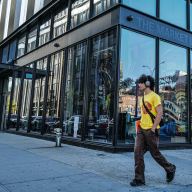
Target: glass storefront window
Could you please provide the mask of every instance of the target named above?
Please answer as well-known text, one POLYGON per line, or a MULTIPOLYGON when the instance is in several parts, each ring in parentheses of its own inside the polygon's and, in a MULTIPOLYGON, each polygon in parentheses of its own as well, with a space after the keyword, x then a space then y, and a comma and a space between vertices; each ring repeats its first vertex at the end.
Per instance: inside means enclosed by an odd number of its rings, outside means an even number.
POLYGON ((39 34, 40 32, 39 37, 39 46, 43 45, 44 44, 50 40, 50 30, 51 20, 49 20, 45 22, 40 26, 40 30, 39 34))
POLYGON ((90 0, 74 0, 72 4, 71 13, 71 25, 70 27, 71 29, 84 22, 88 20, 89 19, 90 5, 90 0))
POLYGON ((160 41, 160 63, 159 70, 160 68, 159 81, 159 91, 162 99, 164 111, 164 115, 165 125, 161 128, 160 132, 162 136, 160 138, 162 142, 181 143, 185 143, 187 134, 187 98, 187 50, 165 42, 160 41))
POLYGON ((2 63, 5 63, 3 64, 7 63, 8 59, 9 48, 8 44, 7 46, 3 48, 2 55, 2 63))
POLYGON ((61 88, 61 84, 62 78, 61 78, 63 66, 63 51, 52 55, 51 59, 49 76, 48 89, 47 105, 47 109, 45 125, 46 129, 44 130, 48 133, 54 133, 54 128, 56 128, 60 127, 60 102, 61 88))
POLYGON ((63 127, 64 135, 71 136, 75 138, 81 137, 81 132, 84 126, 83 123, 84 116, 83 118, 84 96, 84 79, 85 73, 84 75, 85 69, 86 47, 87 47, 86 43, 82 43, 68 49, 68 55, 67 69, 66 78, 65 90, 64 105, 64 116, 63 127))
POLYGON ((29 64, 25 67, 30 68, 30 71, 26 72, 25 73, 24 77, 23 88, 21 104, 20 121, 20 129, 25 130, 26 132, 28 125, 29 110, 30 104, 31 95, 32 81, 32 76, 33 64, 29 64))
POLYGON ((187 1, 185 0, 177 0, 177 3, 175 3, 175 0, 160 0, 160 18, 168 22, 172 23, 181 27, 186 28, 186 5, 187 1))
POLYGON ((8 117, 10 102, 10 97, 12 86, 12 77, 9 77, 8 80, 8 86, 7 93, 2 96, 4 97, 3 101, 4 105, 3 103, 2 114, 3 114, 2 116, 2 120, 0 124, 4 131, 5 130, 7 129, 8 121, 8 117))
POLYGON ((8 61, 14 60, 16 56, 16 50, 17 44, 15 39, 14 41, 10 43, 9 52, 9 57, 8 61))
POLYGON ((96 141, 101 142, 112 142, 112 131, 114 127, 114 98, 115 80, 116 58, 116 30, 112 30, 107 32, 92 39, 92 43, 90 51, 91 54, 89 66, 88 87, 88 122, 86 126, 86 133, 87 139, 96 141))
MULTIPOLYGON (((44 101, 45 83, 46 77, 42 75, 38 77, 37 77, 35 81, 35 86, 33 102, 32 112, 31 123, 31 130, 34 131, 41 131, 42 125, 43 106, 44 101)), ((40 60, 36 62, 37 67, 36 72, 42 74, 46 74, 47 66, 47 58, 40 60)))
POLYGON ((26 36, 23 36, 23 37, 19 39, 18 43, 17 52, 17 58, 25 54, 25 50, 26 36))
POLYGON ((94 0, 93 3, 94 9, 93 13, 94 11, 94 15, 97 15, 112 7, 113 6, 118 3, 118 0, 94 0))
POLYGON ((139 0, 123 0, 123 4, 127 5, 128 6, 143 12, 151 15, 156 16, 156 0, 141 0, 143 1, 139 0))
POLYGON ((37 32, 37 29, 35 29, 31 31, 28 35, 28 40, 27 44, 28 42, 27 47, 27 52, 29 52, 35 49, 36 47, 37 32))
POLYGON ((140 111, 139 102, 142 95, 138 92, 138 88, 136 82, 140 75, 143 74, 150 75, 154 77, 155 75, 155 39, 133 32, 129 31, 125 29, 121 29, 121 45, 120 64, 120 68, 119 91, 119 114, 118 137, 118 143, 134 143, 135 135, 136 135, 135 130, 135 117, 140 116, 140 111))
POLYGON ((16 76, 15 82, 13 94, 12 106, 11 107, 10 121, 8 122, 9 124, 9 128, 14 128, 14 130, 17 126, 17 121, 18 111, 18 107, 20 92, 19 94, 21 83, 21 79, 17 77, 16 76))
POLYGON ((84 78, 85 68, 86 48, 86 43, 82 43, 68 49, 68 59, 66 77, 65 91, 64 104, 64 119, 63 123, 64 135, 71 136, 75 138, 81 137, 81 132, 84 125, 83 126, 83 122, 84 116, 83 118, 84 94, 84 78))
POLYGON ((55 15, 54 20, 53 32, 53 36, 54 38, 66 32, 67 30, 67 20, 68 12, 68 8, 66 8, 60 12, 59 13, 55 15))

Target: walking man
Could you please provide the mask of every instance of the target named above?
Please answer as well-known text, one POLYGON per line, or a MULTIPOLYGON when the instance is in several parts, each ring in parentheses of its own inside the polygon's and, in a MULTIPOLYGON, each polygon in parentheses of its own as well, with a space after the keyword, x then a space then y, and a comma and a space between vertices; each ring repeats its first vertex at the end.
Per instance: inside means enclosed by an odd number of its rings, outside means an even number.
POLYGON ((143 91, 143 97, 140 102, 141 112, 141 117, 139 129, 138 128, 137 132, 134 151, 135 165, 135 177, 130 183, 131 186, 138 186, 145 185, 145 179, 144 172, 145 168, 144 161, 144 155, 147 150, 149 150, 152 156, 160 166, 161 166, 165 169, 166 173, 166 180, 167 182, 171 182, 174 178, 175 173, 176 169, 176 166, 168 162, 165 158, 160 152, 158 148, 159 134, 159 127, 160 129, 159 123, 160 123, 163 112, 160 96, 156 94, 153 90, 154 90, 154 78, 150 76, 142 75, 138 80, 138 84, 140 91, 143 91), (150 113, 154 115, 155 117, 153 120, 150 114, 150 113))

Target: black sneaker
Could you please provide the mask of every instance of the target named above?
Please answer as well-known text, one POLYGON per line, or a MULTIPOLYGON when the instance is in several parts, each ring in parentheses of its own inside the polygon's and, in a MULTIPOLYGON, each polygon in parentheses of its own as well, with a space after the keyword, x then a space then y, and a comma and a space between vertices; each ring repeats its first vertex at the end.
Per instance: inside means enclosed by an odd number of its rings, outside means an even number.
POLYGON ((135 187, 145 185, 145 182, 140 181, 135 179, 133 179, 130 183, 131 186, 135 187))
POLYGON ((174 178, 176 170, 176 166, 174 164, 173 166, 173 170, 171 172, 167 172, 167 178, 166 179, 168 183, 171 182, 174 178))

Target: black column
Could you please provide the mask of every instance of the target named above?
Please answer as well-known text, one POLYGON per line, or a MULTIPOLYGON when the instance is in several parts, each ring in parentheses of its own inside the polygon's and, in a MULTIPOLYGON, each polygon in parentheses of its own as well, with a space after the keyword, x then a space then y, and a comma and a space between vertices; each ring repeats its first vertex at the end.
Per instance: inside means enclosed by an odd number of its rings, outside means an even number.
POLYGON ((187 29, 190 30, 190 8, 191 0, 187 0, 186 7, 187 12, 186 10, 187 25, 187 29))
POLYGON ((81 131, 81 139, 83 142, 86 138, 85 136, 86 134, 86 128, 88 124, 88 101, 89 103, 88 98, 88 74, 91 66, 89 62, 91 53, 91 39, 89 39, 87 40, 86 57, 85 65, 84 82, 84 99, 83 114, 84 118, 83 125, 84 125, 82 130, 81 131))
POLYGON ((188 56, 188 61, 187 65, 188 63, 187 72, 188 75, 187 78, 188 76, 187 81, 187 93, 188 99, 187 110, 188 122, 187 120, 188 126, 188 137, 187 139, 190 144, 192 142, 191 139, 192 134, 191 131, 192 133, 191 127, 192 129, 191 125, 192 117, 191 113, 192 115, 192 102, 191 98, 192 100, 191 96, 192 92, 191 88, 192 84, 191 86, 192 81, 191 83, 192 80, 191 67, 190 68, 191 64, 191 50, 188 48, 187 52, 188 56))
POLYGON ((67 65, 68 55, 68 50, 67 48, 64 52, 63 56, 63 60, 64 64, 63 62, 62 74, 61 89, 61 100, 60 115, 60 126, 62 129, 62 134, 63 132, 63 128, 64 112, 64 104, 65 92, 66 76, 67 65))
POLYGON ((71 18, 71 8, 72 0, 69 0, 68 3, 68 13, 67 26, 67 31, 70 30, 71 18))
POLYGON ((94 0, 90 0, 90 9, 89 18, 92 18, 94 13, 94 9, 93 4, 94 6, 93 1, 94 0))
POLYGON ((160 16, 160 0, 156 0, 156 17, 159 18, 160 16))
POLYGON ((51 12, 51 18, 50 31, 50 40, 53 39, 53 35, 54 25, 54 12, 51 12))
POLYGON ((116 31, 116 61, 115 76, 114 80, 115 82, 115 86, 113 92, 114 90, 114 126, 112 132, 112 145, 115 146, 117 145, 118 131, 119 114, 119 109, 118 111, 119 105, 119 77, 120 71, 119 73, 120 65, 120 58, 121 36, 121 28, 118 24, 116 31))
POLYGON ((27 132, 28 134, 31 130, 31 123, 32 117, 31 119, 32 114, 33 104, 34 95, 35 87, 36 73, 36 61, 33 66, 32 80, 31 91, 30 101, 29 108, 28 121, 27 128, 27 132))
POLYGON ((13 97, 15 86, 15 82, 17 74, 16 70, 14 73, 13 71, 12 84, 11 92, 10 96, 10 100, 8 114, 7 125, 7 129, 11 128, 10 127, 10 121, 12 109, 13 97))
POLYGON ((35 0, 28 0, 27 11, 27 20, 33 16, 34 12, 34 10, 35 0))
POLYGON ((47 103, 48 89, 49 75, 50 69, 51 55, 48 55, 47 60, 47 66, 46 77, 45 81, 44 96, 43 111, 42 117, 42 121, 41 134, 42 135, 44 134, 46 130, 45 127, 46 114, 47 110, 47 103))
POLYGON ((156 57, 155 70, 155 90, 158 94, 159 92, 159 69, 160 67, 159 62, 160 64, 159 59, 159 38, 156 38, 156 51, 155 49, 156 53, 156 57))
POLYGON ((17 116, 17 120, 16 131, 20 130, 19 129, 20 124, 20 120, 21 106, 22 102, 23 92, 24 79, 25 73, 24 69, 22 69, 22 74, 21 81, 19 89, 19 96, 18 103, 17 116))

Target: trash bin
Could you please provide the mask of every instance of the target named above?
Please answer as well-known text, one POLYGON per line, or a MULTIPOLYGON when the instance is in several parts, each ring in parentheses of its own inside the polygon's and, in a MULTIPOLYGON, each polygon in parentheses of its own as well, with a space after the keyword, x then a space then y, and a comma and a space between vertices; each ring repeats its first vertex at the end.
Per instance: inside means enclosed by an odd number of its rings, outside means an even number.
POLYGON ((61 147, 61 143, 62 129, 60 128, 56 128, 55 127, 54 132, 56 135, 56 140, 55 138, 56 143, 56 147, 61 147))

